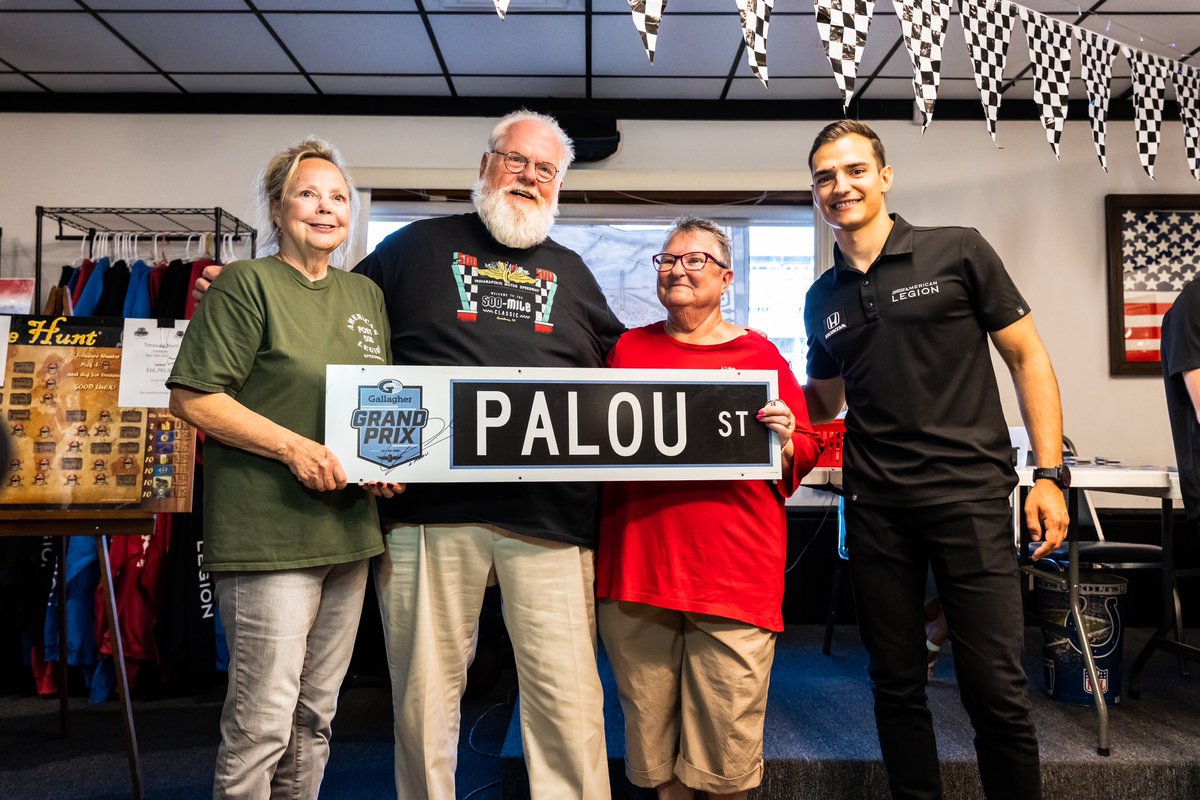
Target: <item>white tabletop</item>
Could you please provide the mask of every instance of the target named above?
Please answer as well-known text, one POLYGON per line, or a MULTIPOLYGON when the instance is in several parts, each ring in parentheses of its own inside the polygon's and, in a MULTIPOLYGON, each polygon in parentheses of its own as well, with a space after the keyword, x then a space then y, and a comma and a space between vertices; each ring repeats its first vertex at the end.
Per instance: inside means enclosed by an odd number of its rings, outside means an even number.
MULTIPOLYGON (((1072 487, 1125 494, 1174 499, 1181 499, 1178 474, 1174 469, 1153 466, 1133 467, 1121 465, 1106 465, 1100 466, 1090 464, 1071 467, 1072 487)), ((816 489, 827 486, 840 487, 842 482, 842 470, 838 467, 816 467, 803 479, 802 485, 816 489)), ((1033 467, 1017 468, 1018 479, 1023 486, 1032 485, 1033 467)))

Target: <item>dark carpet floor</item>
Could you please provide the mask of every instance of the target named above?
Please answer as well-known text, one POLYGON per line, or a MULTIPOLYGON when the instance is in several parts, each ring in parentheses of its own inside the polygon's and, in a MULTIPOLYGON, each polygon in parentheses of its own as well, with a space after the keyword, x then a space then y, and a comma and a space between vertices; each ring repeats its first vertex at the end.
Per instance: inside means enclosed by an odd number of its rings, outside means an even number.
MULTIPOLYGON (((819 627, 792 628, 781 638, 771 690, 766 743, 767 773, 763 787, 751 796, 759 800, 782 798, 871 800, 886 797, 874 734, 863 652, 852 627, 839 627, 831 657, 821 656, 819 627)), ((1054 702, 1040 693, 1032 698, 1042 749, 1047 798, 1060 799, 1194 800, 1200 797, 1200 664, 1192 664, 1196 678, 1181 679, 1173 656, 1157 654, 1144 674, 1142 700, 1124 700, 1112 710, 1113 755, 1105 759, 1095 754, 1095 711, 1054 702)), ((113 800, 130 796, 116 702, 89 707, 83 698, 72 698, 71 737, 58 739, 57 702, 38 698, 0 697, 0 799, 113 800)), ((201 696, 137 701, 134 708, 142 755, 147 800, 198 800, 209 797, 222 693, 216 689, 201 696)), ((333 754, 321 796, 335 800, 394 799, 390 700, 386 687, 359 684, 345 690, 334 728, 333 754)), ((458 797, 485 800, 522 796, 523 768, 511 723, 514 676, 504 667, 486 693, 476 692, 465 702, 458 777, 458 797), (496 758, 503 746, 507 759, 496 758)), ((961 707, 950 660, 942 658, 930 693, 949 800, 980 799, 969 727, 961 707)), ((619 778, 623 737, 615 693, 608 682, 606 701, 610 755, 614 772, 619 778)), ((1035 687, 1040 686, 1040 633, 1028 630, 1025 659, 1035 687)), ((1126 666, 1149 632, 1127 631, 1126 666)), ((614 783, 614 797, 644 797, 621 779, 614 783)))

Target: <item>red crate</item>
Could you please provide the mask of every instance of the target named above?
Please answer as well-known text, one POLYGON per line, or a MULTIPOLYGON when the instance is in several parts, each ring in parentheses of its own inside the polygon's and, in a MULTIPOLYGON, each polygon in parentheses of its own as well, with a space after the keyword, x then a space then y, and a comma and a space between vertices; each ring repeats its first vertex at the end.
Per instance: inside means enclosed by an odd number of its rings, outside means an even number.
POLYGON ((814 428, 820 437, 824 448, 817 462, 817 467, 841 467, 843 462, 843 445, 845 430, 845 424, 843 419, 838 419, 828 423, 816 424, 814 428))

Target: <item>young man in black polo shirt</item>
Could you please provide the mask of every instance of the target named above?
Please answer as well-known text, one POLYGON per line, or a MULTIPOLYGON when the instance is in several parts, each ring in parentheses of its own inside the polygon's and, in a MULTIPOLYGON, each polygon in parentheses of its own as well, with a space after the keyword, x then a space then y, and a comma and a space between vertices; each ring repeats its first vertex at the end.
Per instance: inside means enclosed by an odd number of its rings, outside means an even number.
POLYGON ((835 265, 818 278, 806 297, 805 322, 809 341, 807 399, 813 421, 830 419, 847 403, 844 485, 846 534, 862 639, 869 653, 878 733, 893 798, 941 798, 941 781, 931 717, 927 707, 923 601, 927 569, 932 567, 953 637, 955 662, 962 699, 974 726, 980 774, 987 798, 1040 798, 1039 748, 1030 717, 1022 662, 1023 616, 1007 499, 1017 482, 987 341, 991 338, 1010 370, 1038 466, 1047 468, 1030 493, 1024 514, 1035 539, 1044 539, 1034 558, 1053 552, 1066 535, 1067 513, 1060 486, 1070 479, 1061 470, 1061 409, 1054 371, 1024 302, 994 251, 973 228, 916 228, 887 211, 885 198, 894 178, 878 136, 864 124, 846 120, 826 126, 809 152, 816 208, 835 231, 835 265))

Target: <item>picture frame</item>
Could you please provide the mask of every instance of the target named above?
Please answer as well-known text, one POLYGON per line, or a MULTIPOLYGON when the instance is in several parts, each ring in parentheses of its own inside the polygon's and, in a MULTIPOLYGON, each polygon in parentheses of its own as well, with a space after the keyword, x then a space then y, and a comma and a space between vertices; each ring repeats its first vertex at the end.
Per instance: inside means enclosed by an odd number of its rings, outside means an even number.
POLYGON ((1160 335, 1162 317, 1186 284, 1200 275, 1200 194, 1171 195, 1106 195, 1105 206, 1108 282, 1109 376, 1161 376, 1160 335))

